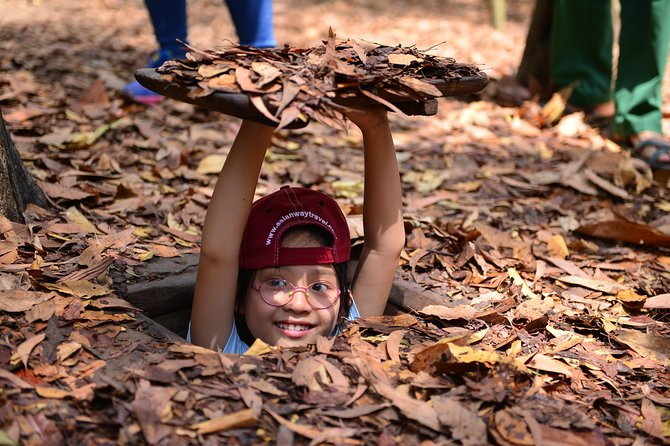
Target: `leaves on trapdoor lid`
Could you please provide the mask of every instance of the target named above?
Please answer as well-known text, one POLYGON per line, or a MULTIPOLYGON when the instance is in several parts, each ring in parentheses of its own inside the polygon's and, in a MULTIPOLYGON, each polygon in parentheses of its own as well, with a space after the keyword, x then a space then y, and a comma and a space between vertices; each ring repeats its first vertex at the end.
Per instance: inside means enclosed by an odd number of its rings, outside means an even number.
POLYGON ((344 128, 343 105, 379 102, 396 111, 393 101, 420 102, 444 95, 435 82, 459 79, 463 77, 483 77, 476 66, 458 63, 454 59, 429 55, 413 47, 372 45, 365 48, 355 40, 337 40, 332 32, 323 45, 304 49, 287 46, 280 48, 256 48, 240 45, 233 45, 213 50, 199 50, 191 47, 186 60, 171 60, 164 63, 157 71, 163 75, 163 79, 181 86, 193 87, 197 90, 191 96, 203 97, 218 91, 248 94, 254 107, 267 118, 283 127, 298 119, 312 119, 334 127, 344 128))

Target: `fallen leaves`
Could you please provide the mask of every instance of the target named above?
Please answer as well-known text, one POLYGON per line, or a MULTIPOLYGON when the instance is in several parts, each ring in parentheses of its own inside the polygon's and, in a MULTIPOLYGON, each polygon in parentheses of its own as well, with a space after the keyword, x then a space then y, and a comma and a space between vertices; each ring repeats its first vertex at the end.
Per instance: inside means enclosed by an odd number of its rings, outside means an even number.
POLYGON ((667 294, 662 294, 655 296, 650 297, 644 300, 643 307, 649 309, 670 309, 670 293, 665 293, 667 294))
POLYGON ((204 435, 232 429, 249 428, 256 425, 259 420, 253 409, 244 409, 234 413, 227 414, 217 418, 195 424, 191 428, 197 431, 198 435, 204 435))
POLYGON ((16 313, 25 312, 31 309, 35 306, 53 297, 55 294, 27 290, 9 289, 11 290, 0 290, 0 310, 11 313, 16 313))
POLYGON ((670 235, 655 228, 648 224, 631 221, 622 216, 618 215, 612 218, 584 224, 576 229, 577 232, 594 237, 609 240, 615 240, 622 241, 633 244, 666 247, 670 247, 670 235))
MULTIPOLYGON (((432 98, 441 97, 457 90, 450 83, 465 77, 471 81, 478 78, 481 85, 473 91, 484 88, 487 78, 476 66, 458 63, 453 59, 434 56, 420 51, 413 47, 373 45, 368 48, 353 40, 337 41, 332 30, 323 45, 304 49, 287 46, 274 49, 262 49, 239 45, 233 45, 212 50, 202 50, 191 47, 186 59, 167 61, 157 70, 166 84, 164 92, 170 96, 169 84, 188 89, 187 98, 206 105, 208 96, 219 92, 248 95, 248 100, 261 115, 281 129, 297 121, 313 120, 338 128, 346 128, 346 119, 342 112, 348 106, 379 104, 404 115, 395 103, 420 103, 432 98)), ((142 73, 137 78, 151 88, 152 79, 145 80, 142 73)))
MULTIPOLYGON (((402 435, 431 440, 445 435, 463 444, 479 444, 489 436, 519 440, 557 437, 582 423, 578 417, 566 422, 560 413, 540 421, 533 399, 516 399, 560 384, 564 380, 581 380, 590 372, 601 378, 602 369, 621 392, 625 387, 625 377, 637 369, 632 356, 626 372, 613 368, 612 356, 623 353, 602 342, 545 324, 527 325, 505 352, 489 347, 509 325, 497 323, 482 331, 459 328, 458 320, 437 318, 431 322, 406 314, 365 319, 352 323, 343 335, 304 348, 284 349, 257 347, 256 354, 232 357, 188 344, 171 344, 168 349, 158 349, 157 341, 148 337, 123 340, 124 332, 132 333, 132 321, 86 312, 79 314, 80 322, 97 324, 105 320, 126 326, 125 330, 78 329, 54 338, 58 331, 47 331, 26 339, 15 351, 27 370, 40 370, 47 381, 33 386, 11 372, 0 370, 0 380, 45 400, 58 400, 72 408, 102 393, 101 382, 112 383, 115 400, 129 402, 111 405, 124 414, 131 410, 127 433, 154 445, 170 439, 184 445, 196 438, 223 438, 235 431, 254 439, 282 437, 282 429, 313 442, 332 442, 340 444, 368 444, 383 434, 389 421, 405 425, 408 419, 419 424, 402 435), (103 352, 113 344, 119 352, 106 361, 92 359, 91 352, 103 352), (514 379, 493 396, 494 380, 514 379), (140 338, 148 348, 144 354, 135 349, 140 338), (299 397, 300 402, 287 402, 288 391, 299 397), (120 364, 144 364, 140 367, 116 369, 120 364), (508 409, 497 410, 491 401, 495 401, 508 409), (505 412, 521 404, 522 412, 505 412), (48 349, 54 348, 53 360, 48 360, 48 349), (257 438, 255 433, 262 425, 264 434, 257 438), (478 390, 466 397, 470 385, 478 390), (367 429, 360 426, 360 419, 366 419, 367 429), (335 427, 326 420, 339 420, 335 427)), ((661 338, 640 336, 635 330, 612 334, 617 341, 651 360, 645 367, 666 367, 667 360, 661 338)), ((649 400, 640 413, 640 429, 658 436, 659 409, 649 400)), ((572 404, 568 393, 554 390, 549 398, 568 407, 572 404)), ((488 313, 461 320, 470 325, 488 313)), ((582 444, 583 437, 574 434, 569 444, 582 444)), ((661 395, 652 391, 650 397, 662 402, 661 395)), ((591 425, 590 431, 597 439, 600 431, 591 425)), ((122 306, 115 311, 133 311, 122 306)), ((92 302, 96 299, 69 297, 92 302)))
POLYGON ((74 281, 66 281, 54 284, 44 284, 45 288, 84 299, 89 299, 98 296, 103 296, 108 295, 113 291, 104 286, 85 280, 76 280, 74 281))
MULTIPOLYGON (((225 355, 161 336, 136 307, 121 298, 126 287, 166 276, 156 265, 165 257, 175 261, 168 278, 179 276, 197 250, 204 212, 238 123, 173 100, 147 108, 123 102, 112 85, 124 83, 111 72, 128 73, 128 54, 82 32, 83 42, 58 27, 22 26, 19 40, 13 27, 4 27, 0 62, 11 69, 0 73, 0 102, 24 161, 59 210, 54 213, 29 206, 25 226, 0 218, 0 441, 10 444, 85 443, 398 444, 543 444, 598 445, 667 442, 669 427, 667 320, 670 260, 666 245, 670 196, 649 170, 585 123, 583 114, 562 115, 560 96, 543 108, 537 101, 520 108, 503 108, 489 101, 441 99, 439 114, 429 119, 391 117, 405 196, 407 241, 394 292, 403 298, 389 304, 391 315, 354 321, 339 337, 319 339, 314 347, 277 349, 259 342, 244 356, 225 355), (78 67, 89 54, 91 42, 97 42, 95 63, 74 74, 62 66, 78 67), (25 45, 39 35, 43 53, 25 45)), ((299 132, 277 132, 262 171, 258 196, 289 181, 332 193, 354 222, 355 246, 361 239, 362 157, 359 134, 339 132, 314 123, 299 132)), ((196 63, 198 79, 214 92, 240 92, 240 84, 252 95, 272 95, 274 100, 254 102, 283 126, 312 114, 298 107, 308 89, 299 78, 286 76, 271 58, 240 67, 238 62, 196 63)), ((357 80, 356 64, 382 62, 394 80, 393 88, 420 99, 437 95, 433 84, 402 74, 433 63, 413 47, 384 47, 332 40, 320 54, 291 53, 335 72, 338 80, 357 80), (336 61, 342 52, 351 60, 336 61)), ((147 300, 160 308, 159 321, 185 330, 189 312, 175 313, 162 302, 166 293, 144 291, 147 300)), ((470 46, 475 34, 486 35, 486 52, 500 43, 488 33, 465 34, 470 46)), ((72 5, 68 7, 108 14, 115 9, 72 5)), ((337 124, 332 115, 315 113, 315 119, 337 124)))
POLYGON ((18 346, 15 353, 10 360, 11 365, 15 365, 21 362, 26 367, 28 363, 29 356, 33 349, 42 342, 45 338, 45 334, 40 334, 31 337, 27 339, 18 346))
POLYGON ((619 342, 629 347, 643 357, 651 359, 665 367, 670 367, 670 340, 666 337, 628 330, 623 330, 611 334, 619 342))
POLYGON ((34 387, 11 372, 0 367, 0 379, 5 381, 19 389, 33 389, 34 387))

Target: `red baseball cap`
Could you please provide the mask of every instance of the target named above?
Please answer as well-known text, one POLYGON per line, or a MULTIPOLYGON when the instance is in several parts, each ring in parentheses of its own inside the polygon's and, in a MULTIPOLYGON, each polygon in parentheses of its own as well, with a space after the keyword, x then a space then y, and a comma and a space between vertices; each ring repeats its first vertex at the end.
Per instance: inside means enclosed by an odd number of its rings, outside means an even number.
POLYGON ((278 190, 258 200, 252 204, 249 217, 243 235, 239 259, 240 269, 255 269, 291 265, 326 264, 345 262, 349 260, 351 245, 349 229, 346 219, 338 204, 326 194, 306 188, 284 186, 278 190), (289 247, 281 246, 282 236, 286 230, 300 226, 315 226, 321 228, 333 236, 332 246, 316 247, 289 247))

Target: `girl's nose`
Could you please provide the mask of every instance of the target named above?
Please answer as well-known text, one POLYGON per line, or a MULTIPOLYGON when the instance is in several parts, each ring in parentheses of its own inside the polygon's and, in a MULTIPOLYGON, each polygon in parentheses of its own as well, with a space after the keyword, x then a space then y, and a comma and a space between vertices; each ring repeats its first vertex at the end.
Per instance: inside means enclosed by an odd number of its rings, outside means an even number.
POLYGON ((308 301, 307 296, 307 290, 304 288, 296 287, 293 292, 292 299, 288 303, 284 305, 284 309, 288 311, 292 311, 298 313, 303 312, 307 312, 311 311, 311 306, 308 301))

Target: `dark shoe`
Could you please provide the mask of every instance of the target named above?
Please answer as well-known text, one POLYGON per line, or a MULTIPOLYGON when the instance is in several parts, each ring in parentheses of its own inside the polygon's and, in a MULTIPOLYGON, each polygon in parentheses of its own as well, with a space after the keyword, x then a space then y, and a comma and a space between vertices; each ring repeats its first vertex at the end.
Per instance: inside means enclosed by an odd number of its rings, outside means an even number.
MULTIPOLYGON (((122 90, 123 94, 136 102, 148 105, 152 105, 162 101, 165 97, 140 85, 136 80, 125 85, 122 90)), ((168 50, 160 50, 151 54, 147 68, 159 68, 165 61, 184 57, 184 53, 176 54, 175 52, 168 50)))

